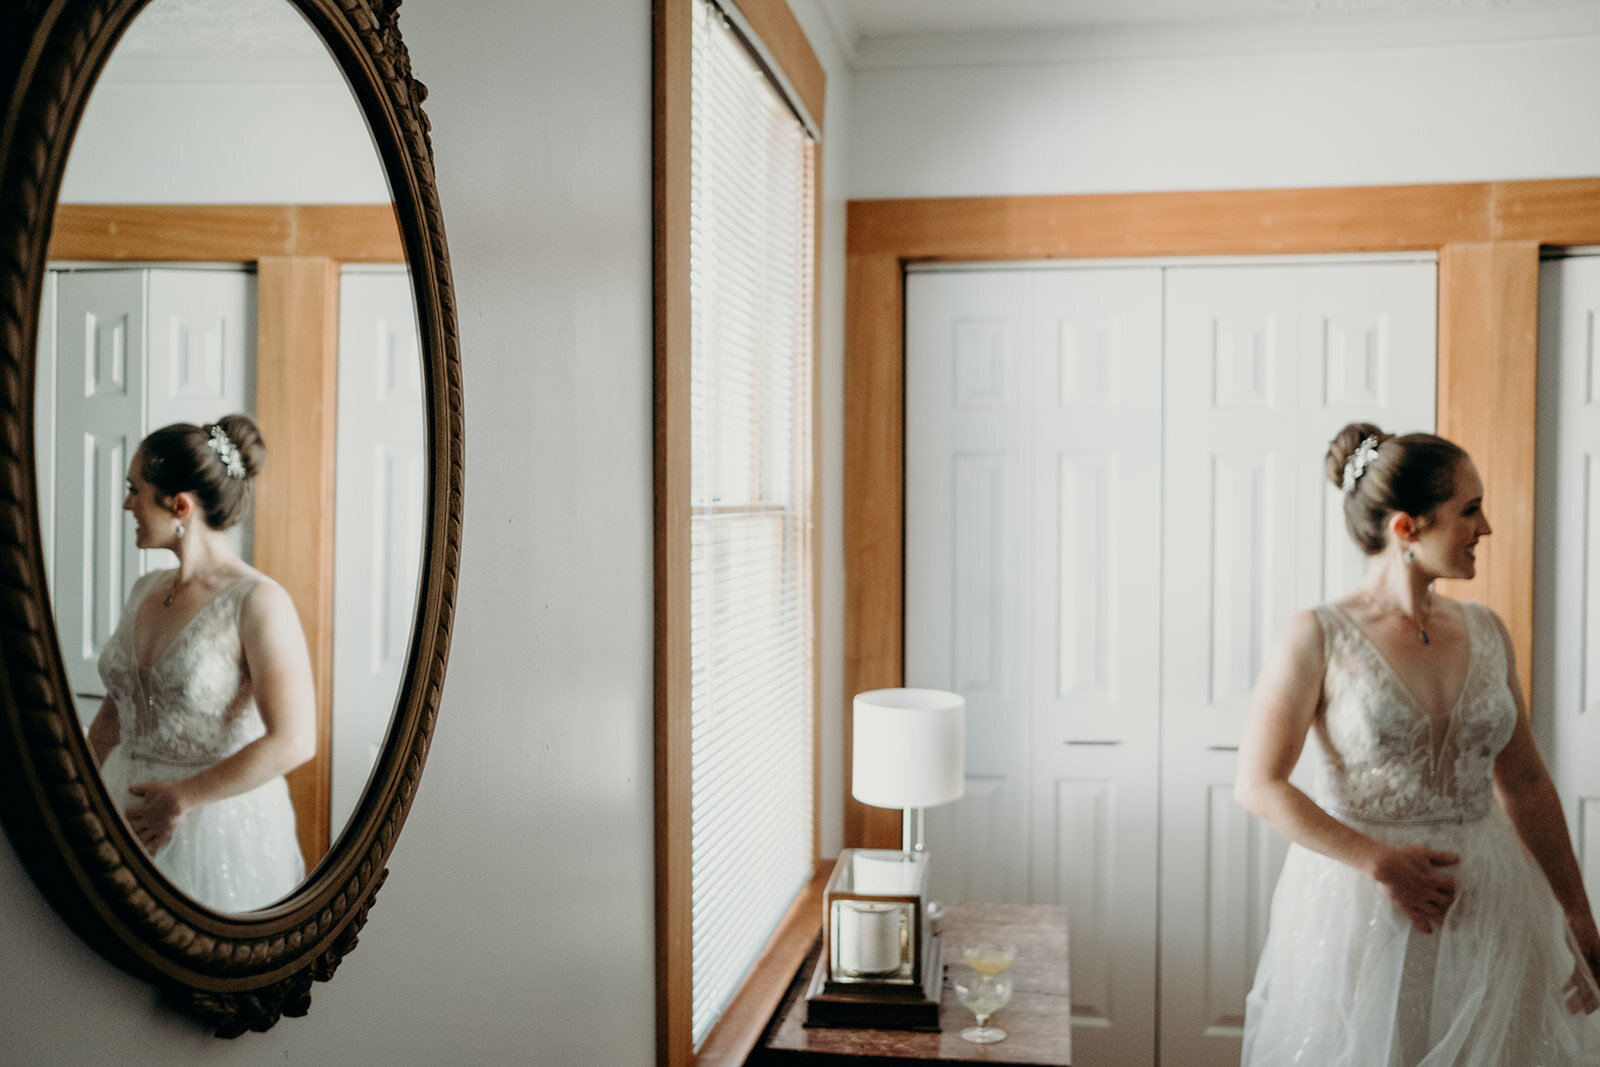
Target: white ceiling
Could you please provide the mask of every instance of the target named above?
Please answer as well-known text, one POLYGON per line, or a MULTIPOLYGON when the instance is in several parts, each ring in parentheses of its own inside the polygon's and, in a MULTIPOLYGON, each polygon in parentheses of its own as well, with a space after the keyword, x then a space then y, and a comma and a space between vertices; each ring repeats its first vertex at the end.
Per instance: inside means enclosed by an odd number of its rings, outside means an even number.
POLYGON ((117 50, 139 54, 181 54, 201 52, 216 54, 323 55, 326 51, 319 38, 294 7, 283 0, 153 0, 130 25, 117 50))

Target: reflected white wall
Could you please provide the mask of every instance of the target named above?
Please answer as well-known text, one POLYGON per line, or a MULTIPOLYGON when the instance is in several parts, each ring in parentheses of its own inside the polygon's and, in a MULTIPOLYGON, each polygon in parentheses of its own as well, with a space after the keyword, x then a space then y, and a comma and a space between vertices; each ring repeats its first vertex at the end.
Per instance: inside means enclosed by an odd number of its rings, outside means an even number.
POLYGON ((88 103, 64 174, 61 200, 76 203, 386 203, 392 198, 368 131, 336 64, 324 53, 245 54, 223 57, 190 52, 155 54, 115 50, 88 103))

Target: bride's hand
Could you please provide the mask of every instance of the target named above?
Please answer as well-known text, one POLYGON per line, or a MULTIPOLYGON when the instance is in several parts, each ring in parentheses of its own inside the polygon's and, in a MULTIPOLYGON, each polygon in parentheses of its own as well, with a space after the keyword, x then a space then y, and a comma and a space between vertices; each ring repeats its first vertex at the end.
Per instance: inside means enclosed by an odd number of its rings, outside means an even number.
POLYGON ((126 817, 136 836, 147 852, 153 855, 170 840, 175 825, 187 808, 177 782, 152 781, 130 785, 128 792, 143 802, 130 805, 126 811, 126 817))
POLYGON ((1458 863, 1460 859, 1456 854, 1434 850, 1423 846, 1388 847, 1379 857, 1371 874, 1384 889, 1393 903, 1420 933, 1428 934, 1441 922, 1456 896, 1456 880, 1440 869, 1458 863))

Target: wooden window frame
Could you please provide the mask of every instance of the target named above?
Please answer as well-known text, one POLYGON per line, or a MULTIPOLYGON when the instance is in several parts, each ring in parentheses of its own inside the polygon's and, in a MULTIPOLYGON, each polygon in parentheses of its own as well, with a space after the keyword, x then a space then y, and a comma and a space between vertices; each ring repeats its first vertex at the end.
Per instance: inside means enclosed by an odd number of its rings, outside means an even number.
MULTIPOLYGON (((1534 491, 1539 247, 1600 244, 1600 178, 1343 188, 851 201, 848 207, 846 297, 844 550, 845 570, 845 692, 903 685, 904 447, 904 276, 907 263, 1427 251, 1438 254, 1438 432, 1465 447, 1479 466, 1497 533, 1479 548, 1477 578, 1448 584, 1451 594, 1476 596, 1500 613, 1510 632, 1525 690, 1529 689, 1533 619, 1534 491)), ((845 844, 893 848, 900 839, 899 814, 856 802, 845 786, 845 844)), ((844 766, 849 767, 851 726, 846 705, 844 766)))
POLYGON ((297 607, 311 658, 317 710, 317 748, 312 760, 286 775, 297 812, 321 812, 323 817, 296 824, 308 871, 331 848, 332 686, 334 561, 333 544, 339 287, 340 269, 346 263, 405 263, 407 259, 392 204, 314 205, 62 204, 56 208, 47 258, 52 262, 247 263, 257 270, 257 370, 255 419, 272 448, 271 461, 256 480, 255 563, 284 587, 297 607))
MULTIPOLYGON (((653 0, 654 421, 655 793, 657 993, 656 1045, 658 1065, 673 1067, 743 1064, 820 930, 822 888, 831 865, 820 861, 818 826, 820 791, 820 660, 813 652, 812 880, 794 901, 736 996, 695 1053, 692 1032, 690 693, 690 440, 689 433, 690 327, 689 285, 691 120, 690 85, 692 0, 653 0)), ((737 10, 820 133, 824 116, 826 75, 785 0, 716 0, 737 10)), ((811 547, 813 633, 820 629, 820 373, 820 272, 822 233, 822 145, 819 136, 813 166, 812 480, 808 540, 811 547)))

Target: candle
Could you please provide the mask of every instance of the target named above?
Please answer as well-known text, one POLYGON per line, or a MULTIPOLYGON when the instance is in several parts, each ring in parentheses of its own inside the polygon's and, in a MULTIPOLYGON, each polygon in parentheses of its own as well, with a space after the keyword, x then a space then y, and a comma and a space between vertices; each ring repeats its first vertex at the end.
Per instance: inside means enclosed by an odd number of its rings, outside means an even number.
POLYGON ((902 908, 896 904, 841 900, 836 902, 838 961, 841 970, 854 975, 890 975, 900 969, 903 915, 902 908))

